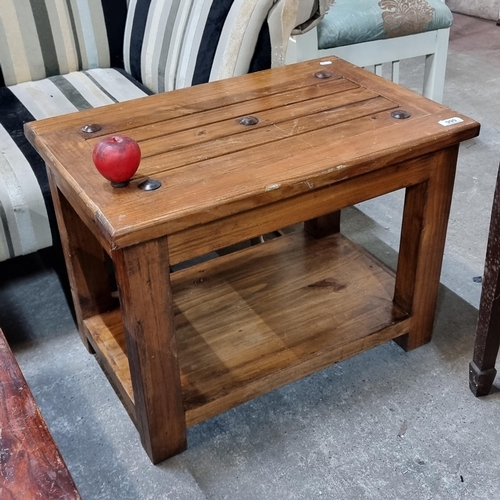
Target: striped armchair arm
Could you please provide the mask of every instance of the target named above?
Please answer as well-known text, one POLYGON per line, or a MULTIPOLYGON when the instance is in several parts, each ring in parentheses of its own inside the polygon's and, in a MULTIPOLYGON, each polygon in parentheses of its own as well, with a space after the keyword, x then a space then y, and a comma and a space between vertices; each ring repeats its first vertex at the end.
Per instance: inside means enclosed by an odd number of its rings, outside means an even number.
POLYGON ((271 67, 276 67, 285 64, 285 60, 290 36, 302 34, 310 30, 318 24, 324 17, 330 5, 335 0, 277 0, 271 10, 268 17, 268 21, 272 54, 271 63, 271 67))

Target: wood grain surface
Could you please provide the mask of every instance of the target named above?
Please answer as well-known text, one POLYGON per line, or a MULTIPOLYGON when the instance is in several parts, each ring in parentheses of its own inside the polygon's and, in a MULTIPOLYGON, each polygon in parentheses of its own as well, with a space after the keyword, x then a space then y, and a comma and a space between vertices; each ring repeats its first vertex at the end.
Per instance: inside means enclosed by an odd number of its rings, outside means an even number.
POLYGON ((2 331, 0 331, 0 500, 77 500, 81 498, 61 455, 50 433, 20 369, 7 343, 2 331))
POLYGON ((341 60, 332 59, 330 79, 318 79, 313 75, 324 67, 316 60, 149 97, 76 114, 26 124, 26 135, 58 174, 58 186, 82 218, 114 248, 135 244, 148 238, 171 234, 190 227, 298 194, 384 167, 389 164, 438 150, 477 135, 480 126, 472 120, 400 87, 373 77, 341 60), (97 172, 91 160, 92 147, 101 137, 118 132, 138 140, 144 156, 135 178, 128 188, 114 189, 97 172), (136 187, 147 175, 159 179, 163 184, 159 190, 145 193, 136 187), (88 115, 90 121, 103 124, 103 130, 91 135, 79 132, 88 115), (389 116, 392 110, 403 108, 411 112, 409 120, 397 120, 389 116), (256 126, 242 126, 238 120, 248 114, 260 119, 256 126), (457 115, 463 122, 447 127, 438 121, 457 115))
MULTIPOLYGON (((251 398, 350 356, 357 352, 407 333, 410 327, 407 313, 392 303, 394 277, 363 251, 339 234, 316 240, 299 231, 263 244, 258 254, 251 248, 172 274, 177 345, 187 426, 192 425, 251 398)), ((107 353, 111 370, 123 377, 122 384, 132 394, 127 355, 120 311, 113 311, 87 320, 86 325, 100 341, 99 349, 107 353)))
POLYGON ((480 133, 478 122, 338 59, 315 60, 27 124, 25 134, 48 164, 70 274, 82 338, 94 347, 98 359, 138 427, 144 448, 155 463, 186 448, 186 428, 254 397, 393 338, 408 350, 430 341, 459 143, 480 133), (339 209, 403 188, 406 194, 397 276, 339 234, 339 209), (117 132, 137 139, 143 153, 138 172, 126 188, 114 189, 96 170, 91 159, 92 148, 102 138, 117 132), (301 222, 305 229, 207 261, 207 255, 301 222), (113 261, 121 307, 113 309, 105 253, 113 261), (142 192, 137 185, 148 176, 163 183, 157 191, 142 192), (103 129, 90 135, 80 130, 87 123, 100 123, 103 129), (201 257, 203 262, 173 273, 188 260, 201 257), (396 119, 394 111, 408 110, 410 118, 396 119), (330 71, 330 78, 317 78, 317 71, 330 71), (241 118, 256 117, 253 125, 245 125, 241 118))

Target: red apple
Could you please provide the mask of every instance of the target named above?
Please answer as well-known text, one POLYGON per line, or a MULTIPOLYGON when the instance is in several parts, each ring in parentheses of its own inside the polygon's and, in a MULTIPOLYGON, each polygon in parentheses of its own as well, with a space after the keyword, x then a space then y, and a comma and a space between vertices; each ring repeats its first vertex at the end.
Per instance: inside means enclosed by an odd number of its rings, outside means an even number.
POLYGON ((141 151, 139 146, 136 141, 129 137, 117 134, 105 138, 100 141, 94 146, 92 157, 96 168, 105 178, 109 180, 114 187, 121 187, 126 186, 137 170, 141 159, 141 151))

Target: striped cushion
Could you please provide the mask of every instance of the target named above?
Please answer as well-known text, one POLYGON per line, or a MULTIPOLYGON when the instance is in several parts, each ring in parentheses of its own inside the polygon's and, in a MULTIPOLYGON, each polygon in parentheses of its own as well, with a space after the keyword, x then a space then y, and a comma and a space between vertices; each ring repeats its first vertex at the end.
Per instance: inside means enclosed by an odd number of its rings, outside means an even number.
POLYGON ((51 245, 52 241, 49 229, 46 209, 36 177, 28 161, 9 134, 4 126, 0 125, 0 141, 3 150, 0 156, 0 261, 19 255, 26 254, 51 245))
POLYGON ((113 66, 122 67, 122 45, 127 6, 127 0, 0 0, 0 67, 6 86, 41 79, 49 76, 64 74, 83 69, 102 68, 113 66))
POLYGON ((149 91, 129 77, 124 71, 113 69, 94 69, 87 71, 75 72, 62 76, 56 76, 34 82, 27 82, 12 86, 0 88, 0 142, 2 149, 0 156, 0 261, 16 256, 26 254, 50 246, 52 242, 50 227, 55 228, 55 220, 44 162, 28 142, 23 134, 23 124, 34 119, 41 119, 145 96, 149 91))
POLYGON ((130 0, 125 32, 124 55, 126 70, 154 92, 162 92, 259 70, 283 63, 289 36, 294 28, 316 18, 325 10, 326 0, 130 0))

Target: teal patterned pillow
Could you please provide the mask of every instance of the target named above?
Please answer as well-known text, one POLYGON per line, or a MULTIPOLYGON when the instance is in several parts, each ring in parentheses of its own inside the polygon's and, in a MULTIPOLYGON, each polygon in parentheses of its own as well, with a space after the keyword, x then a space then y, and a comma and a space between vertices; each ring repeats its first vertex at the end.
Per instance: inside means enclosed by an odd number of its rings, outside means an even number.
POLYGON ((363 42, 402 36, 451 27, 453 20, 452 13, 442 0, 335 0, 325 17, 318 25, 318 43, 319 49, 326 49, 363 42))

